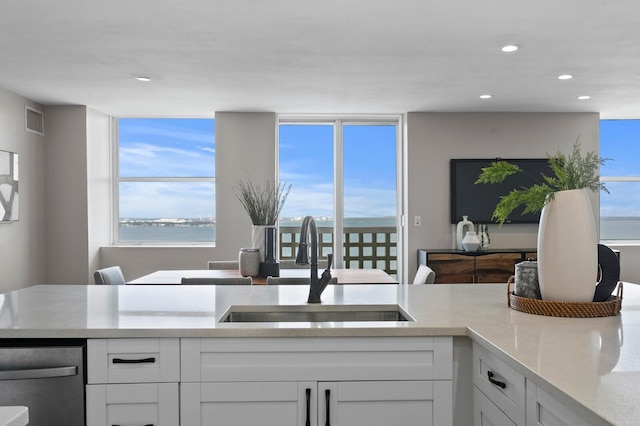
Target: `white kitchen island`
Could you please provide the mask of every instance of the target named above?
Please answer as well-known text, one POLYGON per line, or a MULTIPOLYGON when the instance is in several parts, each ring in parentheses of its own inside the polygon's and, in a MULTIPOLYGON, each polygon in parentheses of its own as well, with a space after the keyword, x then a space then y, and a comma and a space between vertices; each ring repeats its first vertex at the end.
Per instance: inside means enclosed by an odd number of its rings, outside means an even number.
POLYGON ((359 285, 329 286, 322 297, 323 304, 363 305, 398 304, 416 320, 411 322, 277 323, 218 323, 219 319, 231 305, 305 305, 308 288, 295 286, 36 286, 0 295, 0 338, 49 338, 76 337, 92 339, 157 339, 182 340, 228 338, 329 338, 360 338, 383 337, 395 338, 452 336, 456 339, 470 339, 495 358, 526 379, 527 399, 540 394, 576 414, 588 424, 640 425, 640 354, 640 287, 625 283, 622 311, 617 317, 590 319, 553 318, 526 314, 509 309, 506 305, 506 284, 488 284, 415 286, 411 285, 359 285))

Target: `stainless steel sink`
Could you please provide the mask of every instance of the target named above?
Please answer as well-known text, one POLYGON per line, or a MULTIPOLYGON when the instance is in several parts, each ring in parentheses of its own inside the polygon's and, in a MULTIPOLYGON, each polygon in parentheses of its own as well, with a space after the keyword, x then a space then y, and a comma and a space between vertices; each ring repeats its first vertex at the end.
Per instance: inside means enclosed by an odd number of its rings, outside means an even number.
POLYGON ((344 322, 375 321, 398 322, 415 320, 398 305, 232 305, 223 315, 219 322, 239 323, 256 322, 344 322))

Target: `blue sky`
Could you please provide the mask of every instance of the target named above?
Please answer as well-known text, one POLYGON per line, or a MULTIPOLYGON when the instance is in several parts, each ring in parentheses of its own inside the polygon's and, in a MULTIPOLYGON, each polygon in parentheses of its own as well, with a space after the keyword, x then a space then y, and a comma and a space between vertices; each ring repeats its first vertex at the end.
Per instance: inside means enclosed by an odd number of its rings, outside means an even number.
MULTIPOLYGON (((121 119, 119 124, 120 144, 120 174, 124 177, 152 177, 165 176, 198 177, 215 176, 215 147, 214 122, 210 119, 121 119)), ((396 167, 395 126, 352 126, 345 126, 344 141, 345 217, 373 217, 396 216, 396 167)), ((292 217, 310 215, 333 217, 333 125, 283 125, 280 129, 280 180, 293 186, 281 217, 292 217)), ((124 218, 177 217, 211 216, 215 214, 214 198, 209 195, 213 189, 210 184, 124 183, 120 185, 120 216, 124 218)))
MULTIPOLYGON (((120 175, 132 177, 169 175, 192 177, 215 176, 215 144, 214 121, 210 119, 120 119, 120 175)), ((396 167, 395 126, 344 125, 344 141, 345 217, 377 217, 394 216, 396 212, 396 167)), ((333 217, 333 125, 281 125, 280 130, 280 179, 293 185, 281 217, 314 216, 333 217)), ((173 184, 159 183, 141 185, 121 184, 120 217, 194 217, 215 215, 215 200, 209 195, 214 191, 213 184, 173 184)), ((637 175, 640 156, 640 120, 602 120, 600 128, 601 156, 613 158, 601 168, 601 176, 622 176, 637 175)), ((640 216, 640 183, 608 183, 611 195, 601 194, 601 208, 604 216, 640 216)))
MULTIPOLYGON (((603 165, 600 171, 602 177, 611 176, 640 176, 640 120, 600 120, 600 156, 612 159, 603 165)), ((616 183, 612 182, 606 184, 611 194, 601 193, 600 201, 601 216, 640 216, 640 182, 630 182, 616 183)))
MULTIPOLYGON (((344 127, 344 193, 345 217, 383 217, 396 215, 396 127, 391 126, 349 125, 344 127)), ((292 189, 281 217, 295 217, 308 215, 333 217, 333 125, 281 125, 279 132, 279 172, 281 180, 292 184, 292 189)))
MULTIPOLYGON (((119 119, 120 148, 120 176, 125 177, 159 177, 163 176, 196 177, 213 177, 215 172, 215 144, 214 121, 210 119, 119 119)), ((120 218, 191 218, 215 216, 214 184, 209 183, 120 183, 120 218)))

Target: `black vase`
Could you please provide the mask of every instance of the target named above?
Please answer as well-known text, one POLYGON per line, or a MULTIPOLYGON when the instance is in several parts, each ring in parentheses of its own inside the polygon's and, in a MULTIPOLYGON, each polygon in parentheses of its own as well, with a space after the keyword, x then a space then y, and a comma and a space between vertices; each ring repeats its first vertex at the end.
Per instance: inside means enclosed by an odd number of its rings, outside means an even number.
POLYGON ((266 227, 265 232, 265 260, 260 265, 260 277, 266 277, 270 276, 279 277, 279 263, 275 257, 277 230, 275 227, 266 227))

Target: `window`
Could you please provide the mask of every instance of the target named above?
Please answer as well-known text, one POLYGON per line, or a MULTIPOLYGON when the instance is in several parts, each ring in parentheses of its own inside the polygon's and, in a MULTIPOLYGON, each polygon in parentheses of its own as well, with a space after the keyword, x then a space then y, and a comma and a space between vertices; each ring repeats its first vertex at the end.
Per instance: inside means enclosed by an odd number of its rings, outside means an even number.
POLYGON ((640 156, 640 120, 600 120, 600 156, 611 159, 600 169, 601 179, 606 185, 611 194, 602 192, 600 198, 600 240, 640 240, 640 164, 638 160, 640 156))
POLYGON ((325 258, 327 254, 333 253, 336 267, 382 269, 394 276, 397 272, 397 232, 398 198, 397 181, 398 119, 358 120, 311 120, 300 121, 281 118, 279 126, 279 180, 292 184, 291 191, 280 217, 280 259, 294 258, 300 225, 304 216, 311 215, 315 218, 319 233, 320 257, 325 258))
POLYGON ((117 151, 116 183, 115 187, 116 199, 116 242, 127 244, 156 244, 211 243, 215 241, 215 144, 214 119, 153 118, 119 118, 114 121, 117 151))

